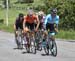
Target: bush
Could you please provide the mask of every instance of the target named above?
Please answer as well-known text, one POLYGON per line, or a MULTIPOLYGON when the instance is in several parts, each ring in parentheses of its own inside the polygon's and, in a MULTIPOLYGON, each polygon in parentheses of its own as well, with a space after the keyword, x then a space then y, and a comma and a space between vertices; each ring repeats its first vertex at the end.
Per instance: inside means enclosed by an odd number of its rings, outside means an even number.
POLYGON ((60 22, 59 27, 63 29, 68 29, 66 30, 71 29, 75 29, 75 0, 45 0, 45 3, 44 1, 46 8, 45 9, 46 13, 50 13, 50 9, 53 8, 57 8, 58 12, 58 14, 60 17, 60 22))
POLYGON ((18 3, 33 3, 35 1, 33 0, 18 0, 18 3))

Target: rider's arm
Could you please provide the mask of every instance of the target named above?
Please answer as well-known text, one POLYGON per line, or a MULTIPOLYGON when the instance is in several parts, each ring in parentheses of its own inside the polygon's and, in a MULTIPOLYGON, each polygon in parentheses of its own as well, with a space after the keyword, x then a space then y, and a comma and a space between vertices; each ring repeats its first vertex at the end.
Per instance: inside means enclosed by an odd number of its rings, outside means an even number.
POLYGON ((14 30, 16 30, 16 27, 14 23, 14 30))
POLYGON ((55 28, 55 32, 58 32, 58 24, 56 24, 55 28))
POLYGON ((48 21, 48 19, 50 16, 50 14, 49 14, 45 17, 44 22, 44 27, 46 30, 46 25, 48 21))
POLYGON ((55 27, 55 31, 58 32, 58 28, 59 20, 59 16, 57 16, 55 23, 56 24, 55 27))
POLYGON ((14 25, 14 30, 16 30, 16 26, 17 20, 16 18, 14 25))
POLYGON ((26 19, 27 18, 24 18, 23 25, 23 31, 25 29, 26 19))
POLYGON ((38 18, 38 16, 36 20, 37 20, 37 25, 35 29, 36 31, 39 27, 40 22, 38 18))
POLYGON ((44 25, 45 24, 46 25, 48 21, 48 19, 50 15, 47 15, 45 19, 44 25))

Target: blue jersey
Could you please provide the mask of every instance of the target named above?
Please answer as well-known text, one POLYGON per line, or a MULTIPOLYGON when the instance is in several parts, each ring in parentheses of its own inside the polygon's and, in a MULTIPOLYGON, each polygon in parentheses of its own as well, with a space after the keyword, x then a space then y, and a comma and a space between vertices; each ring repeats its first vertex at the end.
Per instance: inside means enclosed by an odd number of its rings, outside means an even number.
POLYGON ((59 21, 59 16, 57 14, 53 19, 51 15, 52 14, 48 14, 45 19, 45 24, 44 22, 45 26, 47 23, 54 24, 54 23, 58 25, 59 21))

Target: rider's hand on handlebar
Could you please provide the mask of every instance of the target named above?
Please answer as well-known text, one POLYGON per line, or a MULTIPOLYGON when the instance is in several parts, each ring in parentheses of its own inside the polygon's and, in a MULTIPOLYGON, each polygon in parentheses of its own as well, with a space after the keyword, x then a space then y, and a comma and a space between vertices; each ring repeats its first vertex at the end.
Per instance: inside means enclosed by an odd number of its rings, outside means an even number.
POLYGON ((24 29, 24 32, 30 31, 29 30, 26 26, 24 29))
POLYGON ((37 30, 39 29, 34 29, 35 32, 39 31, 37 30))
POLYGON ((58 29, 56 28, 55 27, 55 32, 59 33, 58 32, 58 29))

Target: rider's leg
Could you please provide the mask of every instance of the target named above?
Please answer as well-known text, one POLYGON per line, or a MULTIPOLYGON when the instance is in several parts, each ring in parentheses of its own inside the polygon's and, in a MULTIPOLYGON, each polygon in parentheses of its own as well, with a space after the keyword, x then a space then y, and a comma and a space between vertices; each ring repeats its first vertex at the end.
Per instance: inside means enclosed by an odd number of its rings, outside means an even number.
MULTIPOLYGON (((54 41, 55 41, 55 36, 51 36, 51 40, 54 41)), ((53 49, 53 45, 54 46, 52 41, 52 45, 51 49, 53 49)))
POLYGON ((17 35, 18 25, 16 23, 14 26, 14 29, 15 41, 18 48, 18 44, 17 35))
POLYGON ((17 35, 18 31, 15 31, 15 41, 18 49, 19 47, 18 46, 19 44, 17 39, 17 35))
POLYGON ((51 40, 54 41, 55 41, 55 36, 51 36, 51 40))

